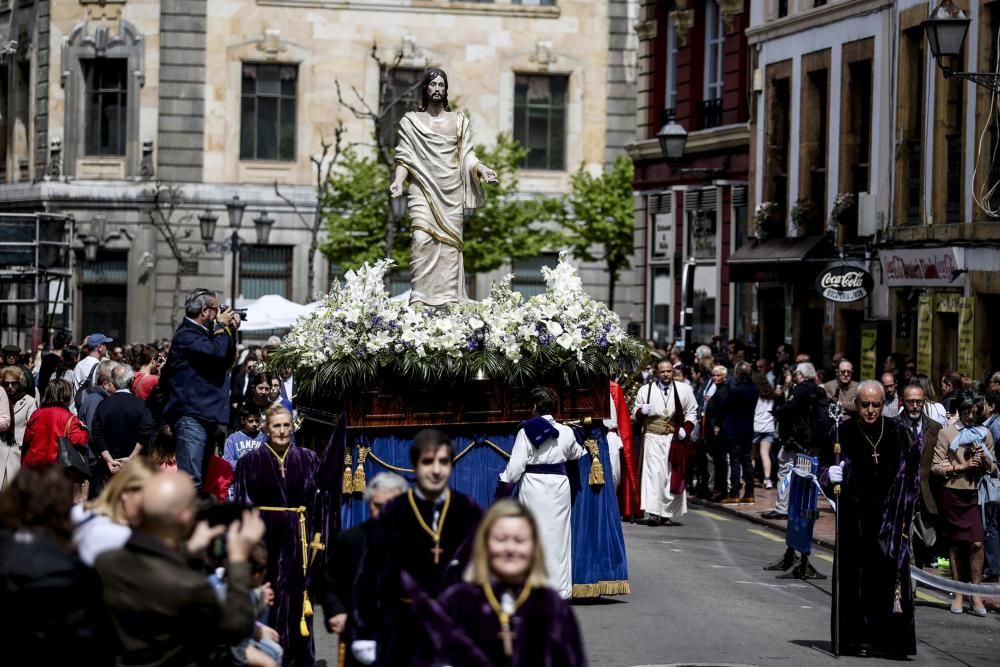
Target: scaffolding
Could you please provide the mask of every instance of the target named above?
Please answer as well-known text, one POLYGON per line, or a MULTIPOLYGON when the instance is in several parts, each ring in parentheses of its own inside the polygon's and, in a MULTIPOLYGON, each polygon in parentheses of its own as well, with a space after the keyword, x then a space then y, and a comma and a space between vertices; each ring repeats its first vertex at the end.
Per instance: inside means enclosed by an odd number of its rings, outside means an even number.
POLYGON ((58 330, 72 331, 74 322, 74 256, 73 249, 75 220, 72 216, 46 213, 0 213, 0 334, 3 344, 16 344, 24 351, 33 350, 41 343, 48 340, 51 333, 58 330))

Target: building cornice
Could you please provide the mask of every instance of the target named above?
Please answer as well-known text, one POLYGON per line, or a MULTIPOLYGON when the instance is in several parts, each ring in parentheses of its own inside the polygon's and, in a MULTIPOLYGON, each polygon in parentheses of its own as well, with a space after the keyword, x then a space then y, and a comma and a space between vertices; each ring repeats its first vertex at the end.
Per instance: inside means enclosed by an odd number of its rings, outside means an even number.
POLYGON ((745 34, 750 45, 768 41, 857 16, 873 13, 892 7, 892 0, 846 0, 839 3, 829 5, 779 19, 770 19, 759 25, 748 27, 745 34))
POLYGON ((382 12, 421 13, 479 15, 502 17, 553 19, 561 17, 561 11, 558 5, 539 6, 456 1, 450 0, 257 0, 258 5, 265 6, 331 9, 382 12))
MULTIPOLYGON (((686 146, 686 155, 692 155, 725 149, 734 148, 749 147, 750 139, 750 131, 747 124, 735 124, 710 129, 694 131, 689 134, 686 146)), ((634 160, 662 160, 663 156, 660 150, 658 139, 656 137, 627 144, 625 148, 630 157, 634 160)))

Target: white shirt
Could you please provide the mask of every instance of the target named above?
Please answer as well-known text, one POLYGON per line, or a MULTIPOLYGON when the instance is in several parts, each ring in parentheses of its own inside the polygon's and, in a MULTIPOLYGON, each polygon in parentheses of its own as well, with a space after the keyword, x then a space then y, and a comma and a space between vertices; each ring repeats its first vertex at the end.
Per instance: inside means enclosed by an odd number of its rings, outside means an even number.
POLYGON ((501 481, 508 483, 515 483, 519 481, 524 473, 527 465, 532 464, 556 464, 581 458, 586 452, 583 447, 578 444, 574 432, 570 427, 556 422, 551 415, 543 415, 556 429, 559 433, 558 438, 550 438, 537 447, 533 446, 522 428, 518 431, 512 451, 510 459, 505 470, 500 476, 501 481))
POLYGON ((758 398, 755 408, 753 429, 755 433, 775 433, 775 421, 772 412, 774 405, 773 400, 758 398))
MULTIPOLYGON (((78 362, 73 371, 75 384, 74 391, 78 390, 83 387, 87 381, 94 366, 101 362, 94 356, 88 355, 78 362)), ((95 374, 95 384, 96 382, 96 372, 95 374)))

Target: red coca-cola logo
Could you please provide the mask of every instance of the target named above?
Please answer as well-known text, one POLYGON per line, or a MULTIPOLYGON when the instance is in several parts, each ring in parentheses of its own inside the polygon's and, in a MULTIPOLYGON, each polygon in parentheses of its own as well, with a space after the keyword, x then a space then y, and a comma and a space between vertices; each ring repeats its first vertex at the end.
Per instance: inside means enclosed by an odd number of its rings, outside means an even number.
POLYGON ((816 282, 816 288, 825 299, 841 303, 847 303, 863 299, 871 293, 874 285, 873 279, 870 273, 858 267, 841 265, 827 268, 818 275, 816 282))

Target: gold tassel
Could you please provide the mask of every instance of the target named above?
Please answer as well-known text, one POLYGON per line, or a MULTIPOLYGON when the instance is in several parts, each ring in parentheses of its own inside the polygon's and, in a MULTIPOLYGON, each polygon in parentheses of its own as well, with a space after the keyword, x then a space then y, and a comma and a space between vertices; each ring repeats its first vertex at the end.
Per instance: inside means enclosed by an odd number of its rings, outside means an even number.
POLYGON ((598 445, 596 440, 592 439, 587 439, 583 444, 591 456, 591 467, 588 482, 590 486, 603 486, 605 483, 605 474, 603 466, 600 460, 598 445))
POLYGON ((355 471, 353 480, 354 492, 363 494, 366 489, 366 476, 364 466, 369 448, 363 446, 359 448, 358 461, 358 465, 355 471))
POLYGON ((303 611, 300 620, 300 632, 301 636, 306 637, 310 636, 308 625, 306 619, 313 616, 313 610, 310 598, 309 597, 308 591, 304 592, 303 611))
POLYGON ((345 451, 342 490, 343 494, 350 495, 354 493, 354 487, 352 467, 353 464, 351 452, 349 449, 345 451))

